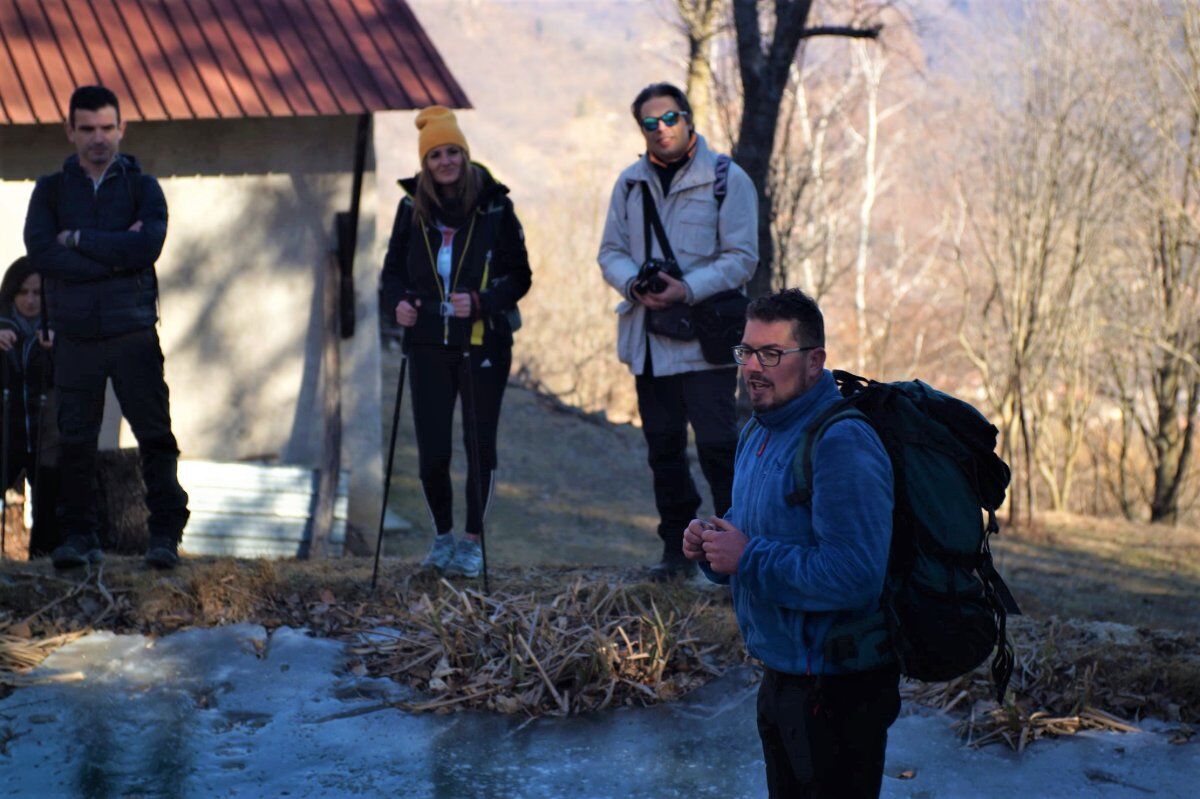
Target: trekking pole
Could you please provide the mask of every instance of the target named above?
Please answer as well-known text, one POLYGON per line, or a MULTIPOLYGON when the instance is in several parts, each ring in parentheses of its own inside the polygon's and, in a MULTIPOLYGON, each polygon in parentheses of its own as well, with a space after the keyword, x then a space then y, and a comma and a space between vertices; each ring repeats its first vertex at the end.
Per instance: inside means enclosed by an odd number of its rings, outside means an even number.
MULTIPOLYGON (((37 509, 42 502, 42 452, 44 443, 45 411, 49 390, 48 384, 53 374, 53 348, 44 352, 43 367, 40 374, 38 407, 35 431, 28 436, 28 445, 32 450, 34 468, 30 500, 33 504, 35 516, 34 521, 35 527, 40 522, 44 526, 45 520, 36 518, 37 509)), ((35 347, 40 349, 42 338, 50 342, 50 331, 44 281, 40 307, 41 329, 37 334, 39 339, 35 347)), ((28 379, 29 366, 33 360, 32 353, 25 369, 26 379, 28 379)), ((30 546, 32 551, 32 529, 30 546)), ((25 413, 28 419, 28 408, 25 413)))
POLYGON ((2 371, 2 407, 3 450, 0 456, 0 491, 3 495, 0 501, 2 508, 0 512, 0 556, 7 557, 7 494, 9 482, 9 452, 11 440, 10 418, 11 414, 8 353, 5 353, 2 371))
POLYGON ((486 515, 483 499, 482 470, 474 378, 471 365, 470 352, 472 326, 469 324, 464 338, 462 366, 463 374, 464 423, 468 431, 467 439, 470 450, 469 461, 473 464, 474 482, 475 486, 474 497, 479 513, 479 535, 482 558, 482 570, 485 594, 490 594, 484 520, 486 515))
POLYGON ((371 584, 371 593, 375 591, 376 587, 381 553, 385 521, 388 504, 400 414, 407 363, 407 352, 405 346, 405 335, 401 333, 401 362, 396 392, 387 466, 385 474, 385 483, 379 523, 376 549, 371 584))

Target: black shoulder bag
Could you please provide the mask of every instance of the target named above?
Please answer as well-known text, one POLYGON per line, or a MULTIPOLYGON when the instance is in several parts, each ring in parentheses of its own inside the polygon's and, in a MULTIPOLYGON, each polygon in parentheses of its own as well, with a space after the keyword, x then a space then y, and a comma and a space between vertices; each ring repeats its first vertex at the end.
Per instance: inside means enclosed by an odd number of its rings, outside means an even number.
MULTIPOLYGON (((656 293, 666 287, 658 274, 665 273, 676 279, 682 279, 682 273, 660 218, 649 185, 642 181, 645 259, 635 284, 639 293, 656 293), (651 233, 658 239, 663 259, 653 259, 651 233)), ((692 318, 692 307, 684 303, 678 303, 662 310, 647 310, 647 326, 650 332, 669 338, 682 341, 692 341, 696 336, 692 318)))
MULTIPOLYGON (((745 324, 745 312, 750 300, 738 289, 730 289, 716 294, 692 306, 681 303, 660 311, 648 311, 647 326, 651 332, 678 340, 698 340, 705 360, 712 365, 733 365, 732 348, 741 342, 745 324)), ((651 285, 658 271, 664 271, 678 279, 682 279, 682 274, 666 235, 649 186, 642 181, 646 259, 638 278, 638 284, 651 285), (657 238, 665 260, 659 261, 651 257, 651 230, 657 238)))

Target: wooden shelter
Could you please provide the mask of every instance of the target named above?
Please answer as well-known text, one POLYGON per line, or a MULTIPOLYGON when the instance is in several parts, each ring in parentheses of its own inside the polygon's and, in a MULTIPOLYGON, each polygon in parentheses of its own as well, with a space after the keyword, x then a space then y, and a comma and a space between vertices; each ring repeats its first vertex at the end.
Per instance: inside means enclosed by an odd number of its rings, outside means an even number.
MULTIPOLYGON (((332 528, 339 469, 348 475, 350 546, 365 539, 377 520, 382 483, 377 275, 383 243, 376 241, 374 152, 370 119, 377 112, 418 109, 434 103, 462 108, 469 102, 404 0, 6 0, 0 4, 0 224, 0 268, 23 252, 22 223, 35 177, 57 170, 71 150, 62 130, 70 95, 77 85, 100 83, 116 92, 129 127, 121 147, 161 180, 171 213, 167 242, 158 264, 162 337, 175 426, 184 458, 278 464, 318 470, 321 476, 314 494, 315 552, 337 551, 321 542, 332 528)), ((102 446, 132 446, 133 438, 120 424, 113 399, 102 446)))

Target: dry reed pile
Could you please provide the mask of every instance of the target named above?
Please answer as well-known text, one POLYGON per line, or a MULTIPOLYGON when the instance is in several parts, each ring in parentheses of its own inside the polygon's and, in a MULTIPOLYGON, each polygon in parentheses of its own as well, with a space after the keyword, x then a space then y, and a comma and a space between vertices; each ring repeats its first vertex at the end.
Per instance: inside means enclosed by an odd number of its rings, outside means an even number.
POLYGON ((454 707, 473 707, 532 716, 573 714, 618 705, 643 705, 674 699, 723 672, 732 659, 741 659, 722 644, 706 642, 698 630, 700 617, 709 606, 706 600, 690 604, 684 611, 660 609, 653 597, 640 596, 636 587, 577 579, 552 597, 533 593, 496 591, 489 595, 440 580, 436 591, 415 595, 388 628, 362 631, 353 652, 362 659, 369 672, 397 679, 433 697, 407 706, 414 711, 446 711, 454 707))
MULTIPOLYGON (((679 697, 746 659, 725 596, 683 587, 653 587, 613 570, 511 570, 496 578, 490 596, 469 585, 402 572, 374 596, 365 591, 366 574, 338 564, 271 564, 232 561, 192 562, 171 576, 148 575, 117 560, 109 573, 100 568, 80 580, 10 569, 0 577, 0 694, 26 682, 22 676, 55 648, 94 628, 159 635, 183 628, 243 621, 308 628, 315 635, 348 641, 353 672, 390 678, 415 688, 423 698, 403 705, 407 710, 445 713, 469 707, 533 717, 571 714, 624 705, 646 705, 679 697)), ((1005 705, 996 704, 987 667, 944 684, 904 683, 905 700, 954 713, 961 736, 973 746, 1002 743, 1018 750, 1041 738, 1092 729, 1127 730, 1147 716, 1173 723, 1175 741, 1189 741, 1200 722, 1200 641, 1195 635, 1074 620, 1009 620, 1018 664, 1005 705)))
POLYGON ((996 703, 987 662, 974 672, 946 683, 904 683, 905 699, 961 715, 955 727, 966 742, 977 747, 1001 741, 1018 752, 1039 738, 1072 734, 1085 730, 1134 731, 1138 721, 1151 716, 1176 724, 1171 739, 1180 744, 1193 738, 1200 720, 1200 643, 1195 635, 1074 620, 1010 620, 1010 634, 1018 659, 1005 705, 996 703))

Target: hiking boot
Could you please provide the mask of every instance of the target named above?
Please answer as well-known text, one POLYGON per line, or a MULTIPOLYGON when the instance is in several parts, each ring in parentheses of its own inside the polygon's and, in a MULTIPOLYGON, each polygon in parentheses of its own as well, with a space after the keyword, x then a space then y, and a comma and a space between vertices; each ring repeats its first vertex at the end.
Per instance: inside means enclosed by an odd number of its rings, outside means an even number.
POLYGON ((682 582, 692 578, 697 572, 698 566, 692 561, 680 555, 674 555, 664 556, 660 562, 649 569, 649 581, 657 583, 682 582))
POLYGON ((458 542, 452 559, 445 569, 446 574, 474 578, 480 575, 482 568, 482 549, 479 542, 464 538, 458 542))
POLYGON ((82 536, 71 536, 61 545, 54 549, 51 555, 53 567, 60 570, 84 567, 90 563, 99 565, 103 560, 103 554, 99 548, 87 538, 82 536))
POLYGON ((164 570, 174 569, 179 563, 178 551, 178 541, 173 538, 166 538, 152 537, 144 559, 145 564, 149 567, 164 570))
POLYGON ((425 569, 433 569, 439 572, 445 571, 455 556, 455 540, 452 533, 436 534, 429 551, 421 563, 421 567, 425 569))

